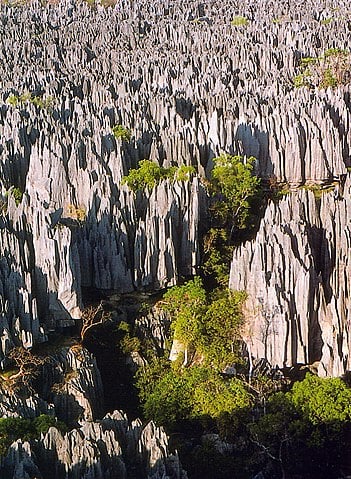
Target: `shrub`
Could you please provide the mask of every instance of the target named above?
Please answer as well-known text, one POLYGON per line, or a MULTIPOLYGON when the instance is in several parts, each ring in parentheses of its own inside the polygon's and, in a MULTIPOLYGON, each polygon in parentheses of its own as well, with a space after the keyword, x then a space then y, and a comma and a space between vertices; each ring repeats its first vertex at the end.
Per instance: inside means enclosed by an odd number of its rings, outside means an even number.
POLYGON ((218 374, 215 373, 212 369, 200 367, 194 367, 191 371, 187 370, 187 374, 192 374, 194 384, 192 414, 194 417, 208 416, 213 419, 218 419, 224 415, 231 415, 237 413, 239 410, 246 409, 253 405, 253 396, 247 390, 244 384, 241 380, 230 378, 223 378, 218 374))
POLYGON ((154 188, 160 181, 166 177, 166 175, 162 167, 161 167, 156 163, 150 160, 140 160, 138 169, 130 169, 129 174, 122 179, 122 184, 127 184, 128 187, 135 192, 139 190, 150 189, 154 188))
POLYGON ((249 23, 249 21, 246 17, 242 16, 236 16, 232 19, 231 24, 231 25, 236 27, 243 26, 247 26, 249 23))
POLYGON ((333 22, 334 18, 333 17, 330 17, 320 20, 320 24, 323 25, 328 25, 333 22))
POLYGON ((340 85, 344 85, 349 83, 351 78, 351 57, 349 51, 336 48, 330 48, 320 57, 307 57, 302 59, 300 63, 300 73, 294 77, 293 82, 295 87, 299 88, 305 86, 309 88, 318 88, 325 89, 329 87, 334 88, 340 85))
MULTIPOLYGON (((248 409, 253 402, 253 397, 247 390, 243 382, 237 379, 223 378, 209 367, 199 366, 177 370, 168 366, 165 370, 158 371, 158 375, 152 377, 152 385, 149 389, 148 393, 143 395, 145 399, 143 406, 145 417, 149 420, 153 420, 159 425, 174 426, 177 422, 185 420, 208 418, 212 420, 222 420, 225 415, 228 419, 244 409, 248 409)), ((139 375, 137 386, 141 389, 141 380, 145 381, 145 377, 150 379, 150 373, 148 369, 144 369, 139 375)))
POLYGON ((85 208, 81 206, 77 207, 72 204, 68 204, 66 210, 67 208, 67 216, 72 219, 76 220, 79 222, 84 222, 86 219, 86 212, 85 208))
POLYGON ((41 415, 37 417, 33 420, 33 425, 35 430, 35 434, 37 438, 40 434, 44 434, 48 431, 50 427, 54 427, 58 429, 60 432, 64 433, 68 431, 68 427, 67 426, 64 422, 60 421, 59 421, 54 417, 45 414, 41 414, 41 415))
POLYGON ((22 107, 27 103, 30 103, 37 107, 41 109, 51 109, 54 104, 54 98, 50 96, 45 97, 33 95, 29 92, 25 92, 19 95, 11 94, 7 99, 8 104, 15 108, 22 107))
POLYGON ((339 469, 348 447, 348 436, 351 423, 351 390, 338 378, 321 378, 307 374, 303 381, 295 383, 290 392, 273 394, 266 403, 265 414, 254 423, 249 425, 249 430, 253 441, 262 453, 280 464, 280 470, 284 472, 287 478, 290 474, 311 478, 317 477, 321 478, 340 477, 339 469))
POLYGON ((234 292, 227 289, 219 290, 209 298, 199 277, 195 278, 181 286, 175 286, 166 292, 161 303, 162 308, 170 313, 172 318, 172 329, 174 333, 174 338, 184 343, 186 347, 190 346, 203 357, 203 362, 215 368, 220 370, 228 364, 235 362, 238 358, 238 352, 235 346, 239 338, 242 321, 241 306, 246 297, 244 292, 234 292))
POLYGON ((117 327, 117 337, 121 351, 125 354, 129 354, 136 351, 140 351, 141 345, 139 338, 132 334, 132 326, 128 323, 122 320, 117 327))
POLYGON ((252 157, 247 158, 245 162, 242 156, 234 156, 223 154, 214 160, 214 167, 212 171, 212 185, 214 193, 220 199, 215 204, 214 212, 222 221, 225 225, 229 223, 239 228, 246 228, 248 225, 251 201, 258 193, 260 184, 260 180, 257 176, 253 175, 253 170, 256 159, 252 157))
POLYGON ((242 304, 247 297, 246 293, 225 289, 217 293, 210 303, 203 318, 203 335, 201 339, 201 351, 204 355, 208 363, 221 370, 227 365, 238 361, 238 340, 240 336, 240 330, 243 324, 243 319, 241 311, 242 304))
POLYGON ((175 170, 174 179, 176 181, 180 181, 182 182, 190 180, 192 176, 196 174, 196 170, 193 166, 181 165, 180 167, 175 170))
POLYGON ((127 176, 123 177, 122 184, 126 184, 131 190, 135 192, 139 190, 152 189, 162 180, 170 179, 172 181, 189 181, 196 171, 194 167, 183 165, 179 167, 174 166, 166 168, 159 166, 157 163, 150 160, 141 160, 139 163, 138 168, 130 170, 127 176))
POLYGON ((21 202, 23 197, 23 192, 17 187, 12 187, 6 192, 6 196, 12 196, 14 199, 17 207, 21 202))
POLYGON ((202 318, 205 313, 207 300, 202 281, 198 276, 181 286, 175 286, 168 290, 163 297, 161 306, 164 310, 169 312, 173 319, 172 327, 175 339, 183 341, 186 345, 191 343, 198 344, 201 335, 202 323, 202 318))
POLYGON ((68 430, 66 425, 62 422, 57 420, 53 417, 43 414, 33 419, 27 419, 20 417, 14 417, 0 418, 0 454, 1 456, 5 455, 10 445, 15 441, 19 439, 26 441, 39 438, 41 433, 46 433, 50 427, 57 427, 61 432, 65 432, 68 430))
POLYGON ((175 372, 170 370, 157 379, 143 406, 144 413, 146 418, 154 420, 157 425, 173 425, 179 421, 190 417, 192 408, 192 392, 191 385, 183 375, 175 372))
POLYGON ((229 234, 225 228, 211 228, 204 237, 204 258, 202 270, 207 275, 212 276, 220 287, 226 288, 228 284, 229 280, 230 263, 231 263, 233 251, 233 247, 229 245, 229 234))
POLYGON ((302 382, 295 383, 289 396, 292 403, 301 414, 313 424, 347 422, 351 422, 351 391, 340 378, 322 378, 308 374, 302 382))
POLYGON ((123 141, 128 142, 130 141, 132 135, 132 131, 129 129, 120 124, 116 125, 111 129, 115 138, 123 141))

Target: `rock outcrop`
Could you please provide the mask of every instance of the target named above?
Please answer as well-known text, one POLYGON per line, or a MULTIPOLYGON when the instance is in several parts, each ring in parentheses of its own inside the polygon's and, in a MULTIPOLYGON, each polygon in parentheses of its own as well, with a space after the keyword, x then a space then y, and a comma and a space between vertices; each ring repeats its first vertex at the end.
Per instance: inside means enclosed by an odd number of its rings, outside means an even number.
POLYGON ((348 44, 347 20, 342 16, 343 8, 338 1, 338 21, 324 26, 322 20, 336 12, 309 1, 296 8, 259 1, 254 9, 248 0, 237 6, 217 3, 139 2, 125 2, 110 9, 66 2, 43 7, 34 3, 23 9, 2 5, 0 23, 3 48, 0 53, 2 72, 0 83, 0 182, 3 210, 0 227, 2 259, 0 274, 1 322, 1 353, 3 358, 11 346, 19 343, 27 347, 46 339, 46 331, 70 326, 81 315, 83 287, 124 292, 137 288, 156 289, 174 284, 180 276, 194 273, 199 262, 199 225, 206 208, 206 194, 198 179, 184 183, 163 182, 155 189, 134 194, 121 184, 121 179, 140 159, 149 158, 163 165, 184 164, 196 166, 200 175, 210 172, 212 158, 222 151, 257 156, 257 174, 296 184, 339 179, 350 165, 349 92, 344 88, 311 91, 292 86, 301 56, 313 56, 332 46, 343 48, 348 44), (129 142, 114 138, 112 128, 116 123, 132 129, 132 138, 129 142), (248 17, 247 26, 235 27, 230 20, 237 14, 248 17), (13 187, 24 193, 21 200, 13 187))
POLYGON ((0 472, 10 479, 40 479, 46 477, 58 479, 123 479, 130 477, 150 479, 186 479, 186 473, 182 470, 177 454, 169 454, 167 437, 162 428, 157 428, 152 422, 143 427, 139 420, 129 423, 126 416, 119 411, 115 411, 97 422, 85 422, 80 429, 75 429, 65 434, 60 433, 56 428, 52 428, 36 442, 29 443, 18 440, 10 448, 0 467, 0 472))
POLYGON ((350 268, 349 253, 350 244, 351 180, 349 174, 344 185, 339 185, 329 192, 322 193, 318 201, 311 191, 292 192, 279 202, 269 204, 256 238, 235 250, 231 267, 230 288, 247 291, 248 297, 245 306, 245 338, 251 357, 267 359, 272 366, 286 367, 296 364, 309 364, 318 362, 320 375, 341 375, 350 369, 350 280, 350 268))
MULTIPOLYGON (((0 82, 0 187, 1 191, 0 254, 0 358, 3 362, 10 347, 20 344, 27 348, 47 339, 47 332, 72 326, 81 313, 84 287, 125 293, 134 289, 158 289, 174 284, 179 277, 194 274, 199 263, 199 237, 206 212, 206 192, 198 177, 186 182, 161 182, 155 189, 134 193, 120 183, 123 176, 143 158, 153 159, 161 165, 194 165, 201 177, 210 171, 213 157, 223 151, 257 156, 256 172, 263 178, 296 185, 342 181, 350 164, 350 96, 348 87, 320 89, 295 88, 293 82, 303 56, 319 56, 329 48, 349 48, 349 25, 346 5, 336 2, 326 6, 310 0, 287 5, 270 2, 212 3, 148 2, 141 0, 106 8, 66 2, 44 7, 33 2, 24 9, 1 4, 0 16, 2 76, 0 82), (131 141, 115 138, 111 129, 118 123, 132 130, 131 141), (230 21, 237 15, 244 15, 248 21, 240 27, 230 21)), ((321 370, 337 375, 348 368, 348 290, 346 248, 347 240, 347 186, 340 201, 331 194, 322 198, 319 214, 310 195, 299 195, 270 206, 255 241, 234 254, 231 287, 247 288, 256 299, 250 307, 260 329, 276 331, 252 346, 258 354, 278 364, 321 360, 321 370), (255 274, 263 279, 259 286, 251 286, 255 274), (243 258, 252 258, 248 272, 243 258), (308 301, 302 302, 298 299, 307 293, 308 301)))
POLYGON ((69 349, 65 348, 58 353, 54 355, 49 363, 45 368, 42 376, 42 394, 46 399, 54 404, 55 408, 55 415, 68 424, 76 424, 85 421, 91 421, 102 416, 104 409, 104 393, 99 369, 97 367, 96 360, 87 350, 77 345, 69 349))
POLYGON ((91 421, 103 415, 104 411, 104 394, 101 381, 100 372, 97 367, 95 358, 85 349, 76 345, 71 347, 63 347, 53 352, 48 352, 47 360, 36 380, 31 382, 30 387, 11 381, 11 376, 8 380, 2 379, 0 391, 0 413, 2 417, 19 416, 27 418, 33 418, 43 414, 55 416, 69 425, 77 425, 84 421, 91 421))

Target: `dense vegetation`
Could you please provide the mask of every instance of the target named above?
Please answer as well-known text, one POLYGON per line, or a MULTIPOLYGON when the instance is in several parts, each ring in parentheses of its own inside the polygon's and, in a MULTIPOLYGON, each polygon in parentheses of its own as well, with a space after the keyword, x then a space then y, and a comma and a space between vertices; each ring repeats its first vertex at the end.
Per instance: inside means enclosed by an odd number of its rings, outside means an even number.
POLYGON ((263 454, 261 467, 272 470, 272 477, 288 477, 287 474, 294 474, 306 478, 328 478, 337 477, 346 465, 341 460, 347 456, 348 440, 351 430, 351 391, 340 378, 321 378, 308 374, 303 381, 295 383, 290 391, 271 395, 267 402, 265 411, 258 420, 247 425, 251 440, 263 454))
POLYGON ((19 439, 28 440, 38 439, 42 433, 46 433, 50 427, 55 427, 62 432, 67 432, 67 426, 62 422, 57 420, 53 417, 48 415, 43 414, 33 419, 27 419, 20 417, 14 417, 0 418, 0 456, 4 455, 7 451, 8 447, 15 441, 19 439))
POLYGON ((308 479, 339 477, 341 461, 345 456, 351 427, 351 389, 340 379, 325 379, 309 374, 300 382, 283 381, 266 377, 248 377, 240 357, 239 339, 242 322, 240 307, 245 295, 241 293, 218 292, 210 294, 205 291, 201 279, 197 277, 183 285, 172 288, 164 295, 160 305, 172 316, 172 327, 174 338, 185 347, 178 349, 178 358, 173 361, 168 361, 168 350, 163 357, 153 357, 145 368, 139 370, 137 374, 137 384, 145 418, 154 420, 157 424, 166 426, 169 433, 173 434, 183 462, 191 478, 248 478, 261 470, 269 477, 277 479, 295 474, 308 479), (196 447, 186 447, 188 437, 200 441, 196 447), (224 369, 225 364, 236 368, 224 369), (206 437, 208 433, 220 435, 206 437))
POLYGON ((226 378, 221 375, 225 366, 240 363, 239 342, 242 319, 240 308, 245 295, 241 293, 226 290, 208 294, 205 290, 200 278, 196 277, 183 285, 171 288, 164 296, 160 306, 171 315, 174 338, 181 345, 179 354, 173 364, 165 358, 156 358, 144 369, 139 371, 137 385, 140 391, 140 396, 144 404, 143 408, 146 418, 155 420, 159 424, 174 426, 177 421, 203 416, 207 416, 212 419, 217 419, 223 414, 233 415, 237 409, 248 407, 251 396, 240 382, 230 377, 226 378))
POLYGON ((214 164, 209 185, 210 201, 210 220, 209 229, 204 238, 203 273, 207 279, 222 287, 226 287, 229 279, 229 268, 233 251, 233 246, 246 238, 255 227, 261 214, 262 200, 261 180, 254 174, 255 157, 244 158, 240 156, 234 156, 223 154, 214 160, 214 164))
MULTIPOLYGON (((170 362, 168 348, 163 356, 147 353, 148 364, 137 372, 136 381, 144 417, 166 427, 180 452, 181 459, 191 478, 202 479, 248 478, 262 470, 267 478, 277 479, 297 474, 308 479, 337 477, 342 469, 341 459, 346 453, 347 437, 351 430, 351 391, 341 379, 322 379, 308 374, 302 382, 261 377, 248 377, 241 351, 240 333, 243 326, 242 305, 246 298, 245 292, 234 292, 227 289, 229 265, 234 244, 253 228, 257 219, 261 195, 260 181, 254 174, 255 158, 244 159, 238 156, 222 155, 215 160, 210 180, 207 184, 210 216, 209 229, 204 238, 203 264, 200 275, 168 290, 158 304, 171 318, 171 340, 175 349, 170 362)), ((151 162, 141 162, 139 169, 130 171, 129 185, 133 189, 152 188, 161 180, 173 175, 151 162)), ((133 344, 131 332, 127 331, 128 343, 133 344)))

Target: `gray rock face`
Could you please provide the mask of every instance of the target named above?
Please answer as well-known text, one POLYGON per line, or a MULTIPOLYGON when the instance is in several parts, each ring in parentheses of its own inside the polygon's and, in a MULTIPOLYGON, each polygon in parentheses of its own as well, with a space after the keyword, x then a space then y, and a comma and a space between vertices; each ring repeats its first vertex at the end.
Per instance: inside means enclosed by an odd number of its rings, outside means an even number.
POLYGON ((157 302, 146 315, 142 316, 136 320, 136 330, 141 337, 151 339, 152 343, 150 345, 158 356, 162 356, 166 349, 166 344, 170 334, 170 329, 171 321, 169 315, 160 308, 159 309, 157 302))
POLYGON ((90 421, 102 416, 104 409, 104 397, 100 373, 97 367, 95 358, 86 350, 77 346, 70 348, 63 348, 59 351, 50 355, 48 362, 44 365, 42 373, 39 377, 35 393, 31 390, 26 391, 24 387, 19 391, 11 385, 11 381, 2 381, 0 392, 0 413, 2 417, 19 416, 27 418, 33 418, 43 414, 55 416, 69 425, 75 425, 85 421, 90 421))
POLYGON ((75 479, 124 479, 128 477, 135 477, 149 479, 186 479, 186 474, 181 468, 178 457, 169 453, 167 436, 163 430, 150 423, 143 427, 140 421, 135 421, 130 424, 123 413, 116 411, 99 421, 84 423, 80 429, 75 429, 65 434, 61 434, 56 428, 52 428, 38 441, 32 444, 18 440, 10 448, 0 468, 0 473, 6 473, 9 479, 40 479, 44 477, 75 479))
POLYGON ((196 165, 200 175, 210 171, 212 158, 222 151, 257 156, 257 173, 299 185, 307 181, 322 182, 345 174, 349 161, 349 94, 347 89, 309 91, 294 88, 292 83, 301 55, 318 55, 330 46, 347 47, 348 37, 347 23, 342 14, 346 7, 337 2, 340 19, 324 29, 319 22, 334 12, 310 1, 286 11, 284 6, 271 2, 258 2, 254 9, 249 1, 237 5, 218 3, 193 4, 137 1, 107 9, 63 2, 46 8, 33 4, 24 10, 1 5, 0 27, 3 46, 0 56, 3 71, 0 81, 0 187, 4 208, 0 228, 2 260, 0 270, 0 303, 1 353, 3 358, 14 343, 29 347, 45 338, 45 330, 66 327, 81 315, 83 286, 124 292, 139 288, 160 288, 174 284, 179 276, 193 274, 199 261, 199 220, 206 207, 205 192, 197 179, 184 183, 163 182, 157 188, 136 195, 121 185, 121 178, 142 159, 149 158, 164 166, 175 164, 196 165), (116 123, 132 129, 132 140, 128 142, 114 138, 112 128, 116 123), (247 27, 234 27, 229 20, 240 13, 250 19, 247 27), (19 206, 6 192, 14 186, 24 193, 19 206))
POLYGON ((52 360, 44 372, 43 377, 44 385, 43 392, 46 398, 53 402, 56 415, 65 422, 69 424, 73 424, 84 421, 91 421, 102 415, 104 408, 104 394, 101 380, 100 371, 98 370, 95 358, 83 348, 74 347, 69 349, 63 349, 58 355, 54 356, 52 360))
POLYGON ((289 366, 297 363, 308 364, 318 362, 320 375, 341 375, 350 368, 349 355, 351 345, 349 340, 350 276, 349 252, 350 242, 350 188, 350 174, 345 184, 328 193, 323 193, 318 206, 312 192, 306 191, 293 192, 277 203, 270 204, 262 221, 256 238, 235 250, 231 267, 230 288, 247 291, 248 297, 245 306, 246 325, 244 334, 250 355, 255 358, 265 358, 274 366, 289 366))

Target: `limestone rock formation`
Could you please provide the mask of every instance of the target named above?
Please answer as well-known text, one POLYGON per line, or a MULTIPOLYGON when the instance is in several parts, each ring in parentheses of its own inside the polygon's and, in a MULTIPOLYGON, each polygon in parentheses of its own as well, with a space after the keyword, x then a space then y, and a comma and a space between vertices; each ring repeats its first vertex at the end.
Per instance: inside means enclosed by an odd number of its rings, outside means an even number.
POLYGON ((99 370, 97 366, 95 358, 84 349, 79 346, 76 346, 69 349, 62 349, 58 355, 54 355, 44 372, 43 377, 43 395, 54 404, 56 416, 68 424, 73 424, 83 421, 91 421, 103 414, 104 408, 103 400, 104 394, 99 370))
MULTIPOLYGON (((95 291, 101 296, 162 289, 196 273, 200 263, 201 237, 208 223, 207 182, 215 157, 223 152, 256 157, 255 171, 266 183, 289 183, 292 193, 268 206, 255 238, 234 250, 229 287, 247 290, 245 338, 250 360, 263 358, 278 367, 314 363, 321 375, 340 375, 350 369, 350 317, 351 117, 349 86, 319 89, 297 88, 293 85, 303 57, 319 57, 330 48, 350 50, 349 2, 246 0, 240 1, 121 0, 112 8, 67 0, 44 4, 34 1, 23 8, 10 2, 0 4, 0 367, 6 367, 8 351, 14 346, 37 347, 54 333, 73 330, 95 291), (156 187, 132 193, 121 179, 143 159, 150 159, 162 166, 193 165, 198 173, 189 181, 162 181, 156 187), (300 186, 335 184, 318 198, 300 186), (113 135, 115 124, 131 130, 130 140, 113 135), (231 22, 238 14, 247 18, 244 26, 231 22)), ((12 394, 3 383, 0 393, 1 416, 54 414, 75 428, 63 435, 53 427, 39 441, 16 441, 0 464, 0 476, 12 479, 51 478, 55 479, 186 478, 176 455, 169 454, 166 433, 151 423, 145 426, 138 420, 130 423, 121 411, 103 417, 101 378, 94 358, 84 350, 66 348, 51 354, 35 394, 12 394)), ((156 352, 164 349, 168 320, 155 311, 137 323, 140 332, 154 336, 156 352)))
POLYGON ((101 381, 100 372, 97 367, 95 358, 85 349, 75 345, 70 348, 65 347, 48 355, 48 360, 42 367, 42 371, 39 375, 36 384, 32 384, 31 388, 24 386, 18 388, 10 379, 2 381, 0 392, 0 412, 2 417, 17 416, 28 418, 33 418, 43 414, 55 416, 69 425, 77 425, 83 421, 91 421, 104 414, 104 394, 101 381))
POLYGON ((104 417, 101 421, 84 423, 80 429, 75 429, 65 434, 61 434, 56 428, 52 428, 37 441, 31 444, 18 440, 10 448, 0 467, 0 473, 11 479, 40 479, 45 477, 75 479, 124 479, 128 477, 135 477, 149 479, 186 479, 186 474, 182 469, 177 455, 169 454, 167 436, 163 430, 150 423, 143 427, 140 421, 129 423, 126 416, 118 410, 104 417))
POLYGON ((324 29, 322 20, 333 14, 332 6, 326 8, 310 1, 289 10, 273 2, 258 2, 254 9, 249 1, 238 4, 166 2, 144 2, 140 0, 108 9, 67 2, 43 7, 34 3, 24 9, 2 5, 0 24, 3 47, 0 53, 3 74, 0 81, 0 184, 2 197, 0 290, 1 306, 1 353, 4 358, 9 348, 20 343, 27 347, 46 339, 47 330, 70 326, 81 315, 83 287, 124 292, 139 288, 156 289, 174 284, 180 276, 193 274, 199 262, 199 234, 206 207, 206 194, 198 179, 184 183, 163 182, 155 189, 134 194, 120 184, 122 177, 143 158, 150 158, 162 165, 179 164, 196 165, 201 176, 210 171, 212 158, 222 151, 257 156, 256 170, 263 177, 299 184, 340 179, 350 165, 349 96, 347 88, 320 90, 296 89, 292 83, 301 57, 317 55, 333 45, 343 49, 348 43, 347 20, 341 15, 346 6, 338 5, 339 19, 324 29), (116 123, 130 128, 133 136, 129 142, 114 137, 111 130, 116 123), (245 15, 249 21, 245 27, 237 27, 230 22, 235 15, 245 15))
POLYGON ((270 204, 262 221, 256 238, 235 250, 231 267, 230 288, 247 291, 248 297, 245 307, 245 337, 250 357, 267 359, 272 366, 286 367, 296 364, 310 364, 318 362, 320 375, 341 375, 350 369, 350 333, 349 320, 350 298, 350 264, 348 251, 350 246, 350 174, 344 183, 329 192, 322 193, 320 201, 316 199, 311 191, 292 192, 279 202, 270 204))

